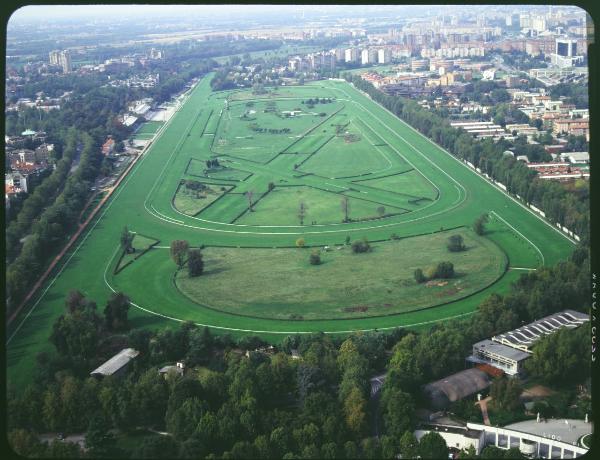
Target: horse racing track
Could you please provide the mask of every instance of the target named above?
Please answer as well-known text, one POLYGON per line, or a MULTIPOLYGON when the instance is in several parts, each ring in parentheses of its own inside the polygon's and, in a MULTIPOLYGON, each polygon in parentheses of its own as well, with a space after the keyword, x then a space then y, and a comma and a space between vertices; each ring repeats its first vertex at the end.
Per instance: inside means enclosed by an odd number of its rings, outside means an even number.
POLYGON ((285 334, 321 331, 333 333, 401 327, 417 327, 470 314, 491 292, 503 293, 522 272, 566 258, 574 246, 569 239, 507 194, 345 82, 331 80, 275 89, 261 95, 248 91, 210 92, 210 74, 195 86, 170 121, 160 128, 153 142, 49 280, 9 330, 8 365, 13 382, 32 372, 36 354, 45 348, 54 321, 63 311, 66 292, 76 288, 102 306, 113 291, 126 292, 135 308, 130 310, 131 326, 159 328, 187 321, 236 334, 250 333, 276 340, 285 334), (172 240, 188 240, 190 247, 203 247, 204 269, 202 276, 190 278, 185 268, 178 271, 168 249, 172 240), (455 277, 417 284, 413 275, 417 267, 425 271, 443 260, 454 263, 455 277), (123 256, 118 239, 124 226, 134 233, 135 254, 123 256), (450 253, 446 246, 450 235, 461 234, 467 250, 450 253), (483 236, 471 231, 473 221, 485 212, 490 217, 483 236), (372 250, 357 255, 347 243, 367 238, 372 250), (310 265, 309 255, 320 250, 321 265, 310 265))

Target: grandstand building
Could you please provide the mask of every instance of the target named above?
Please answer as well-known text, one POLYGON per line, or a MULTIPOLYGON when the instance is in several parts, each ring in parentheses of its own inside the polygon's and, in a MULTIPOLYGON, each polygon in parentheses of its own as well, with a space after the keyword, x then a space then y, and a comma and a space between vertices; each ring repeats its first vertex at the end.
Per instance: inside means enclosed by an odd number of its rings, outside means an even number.
POLYGON ((543 337, 564 328, 573 329, 578 327, 589 320, 589 316, 583 313, 572 310, 566 310, 553 314, 511 331, 494 336, 490 339, 483 340, 474 344, 472 355, 468 357, 466 361, 476 364, 488 364, 497 368, 511 376, 518 376, 522 374, 524 361, 530 357, 532 352, 532 346, 543 337))

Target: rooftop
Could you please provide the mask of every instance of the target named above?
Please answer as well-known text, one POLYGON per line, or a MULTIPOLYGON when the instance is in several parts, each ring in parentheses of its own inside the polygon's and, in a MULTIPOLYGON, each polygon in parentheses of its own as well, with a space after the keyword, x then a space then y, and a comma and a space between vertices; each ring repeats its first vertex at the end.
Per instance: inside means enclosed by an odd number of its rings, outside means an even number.
POLYGON ((530 356, 529 353, 525 352, 492 340, 486 339, 481 341, 474 344, 473 347, 491 353, 498 355, 511 360, 518 361, 524 360, 530 356))
POLYGON ((488 375, 484 372, 475 368, 471 368, 451 375, 437 381, 428 384, 424 386, 424 391, 430 399, 433 406, 439 408, 446 407, 449 403, 454 402, 489 387, 491 383, 488 375))
POLYGON ((525 351, 530 351, 530 347, 538 340, 542 337, 563 328, 576 328, 589 320, 589 316, 583 313, 572 310, 564 310, 564 311, 553 314, 509 332, 492 337, 492 341, 525 351))
POLYGON ((570 444, 577 443, 582 436, 593 432, 593 423, 587 423, 583 420, 565 419, 548 419, 539 423, 534 420, 529 420, 515 423, 505 426, 504 428, 545 437, 550 437, 554 436, 562 441, 570 444))
POLYGON ((127 348, 122 350, 103 364, 89 374, 92 375, 103 375, 108 376, 114 374, 129 363, 134 358, 139 355, 139 351, 132 348, 127 348))

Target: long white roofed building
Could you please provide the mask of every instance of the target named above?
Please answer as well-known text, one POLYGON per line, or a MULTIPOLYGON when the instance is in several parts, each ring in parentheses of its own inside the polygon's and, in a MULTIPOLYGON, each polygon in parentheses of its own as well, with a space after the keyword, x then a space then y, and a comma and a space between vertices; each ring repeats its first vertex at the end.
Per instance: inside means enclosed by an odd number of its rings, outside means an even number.
POLYGON ((474 364, 489 364, 503 371, 508 375, 514 376, 522 374, 523 362, 531 356, 533 345, 540 339, 561 329, 575 329, 589 320, 589 315, 572 310, 565 310, 540 319, 516 329, 478 342, 473 345, 473 354, 466 359, 474 364))

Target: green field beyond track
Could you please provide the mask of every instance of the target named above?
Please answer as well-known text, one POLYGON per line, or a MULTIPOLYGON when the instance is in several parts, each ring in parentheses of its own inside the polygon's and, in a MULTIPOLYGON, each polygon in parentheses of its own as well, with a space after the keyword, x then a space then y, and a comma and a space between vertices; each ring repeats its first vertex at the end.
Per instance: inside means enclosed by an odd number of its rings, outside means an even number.
MULTIPOLYGON (((275 340, 288 333, 321 331, 336 333, 398 327, 418 327, 472 313, 480 302, 492 292, 504 293, 522 272, 567 258, 574 244, 540 218, 347 83, 340 81, 322 81, 296 87, 285 87, 264 95, 254 95, 249 91, 211 92, 209 74, 192 89, 183 103, 40 292, 8 329, 8 371, 10 380, 17 385, 31 379, 37 353, 47 349, 53 322, 64 312, 64 299, 70 289, 79 289, 102 308, 113 290, 123 290, 134 303, 130 315, 133 327, 165 328, 186 320, 236 334, 251 333, 275 340), (206 275, 190 281, 185 270, 177 274, 168 250, 171 240, 187 239, 192 247, 205 246, 206 275), (445 285, 417 285, 411 278, 414 268, 426 268, 445 259, 454 262, 458 276, 445 285), (120 256, 119 237, 124 225, 139 235, 139 245, 158 244, 114 274, 120 256), (369 238, 374 250, 366 254, 351 254, 349 248, 341 249, 347 239, 369 238), (454 255, 444 248, 448 235, 462 233, 469 249, 454 255), (487 233, 479 238, 469 230, 474 220, 483 213, 491 215, 487 233), (320 248, 324 264, 315 267, 308 264, 311 247, 320 248), (308 249, 295 248, 297 239, 303 238, 308 249), (219 167, 206 164, 218 158, 219 167), (193 181, 191 189, 182 184, 193 181), (323 252, 325 244, 334 248, 323 252)), ((147 137, 159 127, 157 123, 140 132, 147 137)))

